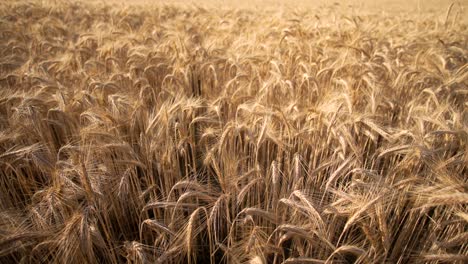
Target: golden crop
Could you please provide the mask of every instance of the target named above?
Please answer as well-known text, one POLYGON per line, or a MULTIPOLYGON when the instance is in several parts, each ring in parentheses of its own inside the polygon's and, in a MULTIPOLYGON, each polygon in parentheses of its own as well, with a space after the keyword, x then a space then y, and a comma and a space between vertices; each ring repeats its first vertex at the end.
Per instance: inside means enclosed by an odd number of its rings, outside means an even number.
POLYGON ((20 0, 0 2, 0 263, 452 263, 468 262, 468 153, 468 32, 464 2, 415 11, 381 12, 336 4, 309 7, 264 6, 246 7, 156 3, 130 5, 56 1, 52 3, 20 0))

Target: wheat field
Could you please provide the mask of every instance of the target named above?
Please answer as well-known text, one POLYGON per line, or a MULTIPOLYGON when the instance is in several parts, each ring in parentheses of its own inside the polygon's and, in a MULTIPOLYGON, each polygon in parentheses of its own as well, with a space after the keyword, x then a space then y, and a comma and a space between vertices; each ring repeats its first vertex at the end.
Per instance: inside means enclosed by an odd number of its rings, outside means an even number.
POLYGON ((349 1, 335 2, 317 1, 290 3, 251 1, 234 2, 206 0, 202 3, 143 1, 130 5, 123 2, 86 1, 82 2, 17 0, 0 2, 0 263, 401 263, 468 263, 468 39, 467 2, 431 1, 349 1))

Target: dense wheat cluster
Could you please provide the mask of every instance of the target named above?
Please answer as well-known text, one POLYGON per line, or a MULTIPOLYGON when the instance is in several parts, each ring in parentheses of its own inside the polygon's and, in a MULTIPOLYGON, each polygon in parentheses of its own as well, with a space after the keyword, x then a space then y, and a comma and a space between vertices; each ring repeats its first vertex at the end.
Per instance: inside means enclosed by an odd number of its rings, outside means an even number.
POLYGON ((465 7, 460 3, 439 7, 439 13, 411 12, 402 13, 360 12, 358 7, 343 7, 338 4, 313 8, 217 8, 192 5, 164 4, 126 6, 86 3, 9 1, 0 3, 0 263, 391 263, 466 263, 468 259, 468 186, 467 171, 468 111, 468 33, 465 7))

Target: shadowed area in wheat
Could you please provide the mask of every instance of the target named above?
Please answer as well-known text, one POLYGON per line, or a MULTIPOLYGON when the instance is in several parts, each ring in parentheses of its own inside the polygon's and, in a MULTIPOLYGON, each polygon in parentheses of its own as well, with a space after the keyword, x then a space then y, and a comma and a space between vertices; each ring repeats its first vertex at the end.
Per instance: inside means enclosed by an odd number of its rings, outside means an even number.
POLYGON ((467 178, 468 104, 468 28, 459 18, 468 15, 460 2, 439 8, 440 13, 421 12, 390 14, 343 8, 337 4, 316 9, 266 8, 217 8, 176 4, 162 4, 130 6, 83 3, 0 2, 0 263, 432 263, 466 263, 468 259, 468 182, 467 178))

